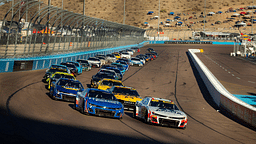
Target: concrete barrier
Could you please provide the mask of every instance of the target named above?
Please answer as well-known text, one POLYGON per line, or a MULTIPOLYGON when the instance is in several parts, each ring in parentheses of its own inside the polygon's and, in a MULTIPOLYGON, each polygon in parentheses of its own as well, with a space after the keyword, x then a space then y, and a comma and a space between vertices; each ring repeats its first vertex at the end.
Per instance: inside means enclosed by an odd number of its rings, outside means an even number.
POLYGON ((148 41, 144 41, 144 42, 137 44, 116 47, 96 50, 79 52, 73 53, 62 54, 56 55, 51 55, 38 57, 24 58, 14 58, 4 59, 0 59, 0 73, 5 72, 23 71, 28 70, 33 70, 44 69, 49 68, 51 64, 60 64, 61 62, 70 61, 75 61, 78 59, 87 59, 94 56, 98 54, 107 54, 120 51, 126 49, 133 47, 141 47, 149 43, 148 41))
POLYGON ((200 75, 206 86, 214 101, 219 107, 219 108, 224 110, 248 124, 255 128, 256 128, 256 108, 238 99, 225 89, 225 88, 210 71, 195 54, 200 52, 200 49, 189 49, 188 52, 189 55, 200 75))

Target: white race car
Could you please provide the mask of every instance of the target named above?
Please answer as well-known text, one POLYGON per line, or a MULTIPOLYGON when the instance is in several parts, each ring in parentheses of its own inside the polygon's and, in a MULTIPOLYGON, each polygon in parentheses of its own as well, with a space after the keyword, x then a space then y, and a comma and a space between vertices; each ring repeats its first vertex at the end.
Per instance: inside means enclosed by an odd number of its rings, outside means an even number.
POLYGON ((133 114, 134 117, 137 118, 143 119, 146 123, 152 123, 161 125, 165 126, 176 127, 180 128, 185 129, 187 125, 187 116, 184 112, 180 111, 173 101, 166 99, 150 97, 145 97, 142 101, 138 101, 136 102, 133 114))
POLYGON ((99 58, 93 57, 91 57, 87 60, 88 62, 89 63, 93 66, 95 66, 99 68, 101 66, 101 62, 99 58))

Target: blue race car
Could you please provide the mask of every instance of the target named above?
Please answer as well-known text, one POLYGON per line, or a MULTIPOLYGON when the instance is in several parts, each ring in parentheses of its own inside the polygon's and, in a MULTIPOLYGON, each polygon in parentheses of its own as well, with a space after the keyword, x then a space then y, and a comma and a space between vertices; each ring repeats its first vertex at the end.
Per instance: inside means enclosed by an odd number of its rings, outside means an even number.
POLYGON ((75 99, 77 92, 80 92, 84 90, 84 88, 80 81, 71 79, 61 78, 55 82, 52 82, 52 85, 50 89, 50 97, 53 99, 59 99, 67 101, 75 101, 75 99))
POLYGON ((111 92, 103 90, 101 90, 93 88, 87 88, 82 92, 78 92, 76 98, 74 105, 74 109, 78 110, 82 113, 84 113, 96 115, 100 116, 117 118, 121 119, 124 113, 124 107, 116 98, 111 92))
POLYGON ((117 66, 117 70, 118 68, 121 72, 123 76, 125 72, 126 71, 123 65, 119 63, 111 63, 111 65, 116 65, 117 66))
POLYGON ((129 67, 129 65, 126 61, 118 60, 117 59, 116 63, 119 63, 123 65, 126 71, 128 71, 129 67))
POLYGON ((83 59, 78 59, 80 60, 75 60, 80 63, 82 67, 82 70, 89 71, 91 70, 91 65, 88 61, 83 59))
POLYGON ((65 63, 70 64, 74 64, 75 65, 77 69, 77 73, 80 74, 82 74, 82 70, 83 70, 82 66, 79 62, 69 61, 65 63))

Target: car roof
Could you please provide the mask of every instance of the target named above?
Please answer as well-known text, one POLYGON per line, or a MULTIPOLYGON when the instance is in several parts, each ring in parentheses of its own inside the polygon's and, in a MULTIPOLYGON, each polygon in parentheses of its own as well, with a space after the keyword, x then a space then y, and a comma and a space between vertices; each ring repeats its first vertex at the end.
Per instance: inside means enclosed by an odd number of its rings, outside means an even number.
POLYGON ((94 90, 95 91, 99 91, 109 93, 111 94, 111 92, 104 90, 93 88, 88 88, 88 91, 94 90))
POLYGON ((59 81, 62 80, 67 80, 77 82, 82 83, 78 80, 70 79, 64 78, 60 78, 59 81))
POLYGON ((164 101, 171 102, 175 103, 173 101, 168 99, 160 98, 148 96, 146 97, 151 97, 152 100, 159 100, 164 101))
POLYGON ((120 80, 111 79, 107 78, 103 78, 102 81, 108 81, 121 82, 122 84, 122 81, 120 80))
POLYGON ((114 86, 112 87, 116 88, 114 87, 119 88, 129 89, 136 90, 135 88, 126 86, 114 86))
POLYGON ((56 72, 52 75, 58 74, 69 75, 73 76, 73 74, 70 74, 66 72, 56 72))

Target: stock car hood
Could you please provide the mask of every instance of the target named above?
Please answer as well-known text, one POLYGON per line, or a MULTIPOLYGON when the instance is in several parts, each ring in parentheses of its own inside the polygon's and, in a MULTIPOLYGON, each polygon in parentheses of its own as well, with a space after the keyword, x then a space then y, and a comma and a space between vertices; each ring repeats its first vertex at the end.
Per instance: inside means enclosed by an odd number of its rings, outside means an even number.
POLYGON ((125 95, 115 94, 115 97, 120 100, 134 102, 143 100, 141 98, 133 96, 125 95))
POLYGON ((87 103, 93 104, 99 106, 103 107, 116 108, 121 108, 123 107, 121 103, 117 101, 103 99, 95 98, 90 98, 89 96, 87 103))
POLYGON ((59 92, 70 93, 77 94, 78 91, 82 91, 80 89, 68 88, 63 87, 61 86, 57 86, 57 90, 61 91, 59 92))
POLYGON ((183 112, 179 110, 172 110, 164 108, 154 107, 149 107, 149 109, 150 111, 156 113, 154 114, 158 114, 163 116, 167 116, 173 118, 181 118, 186 117, 186 114, 183 112))

